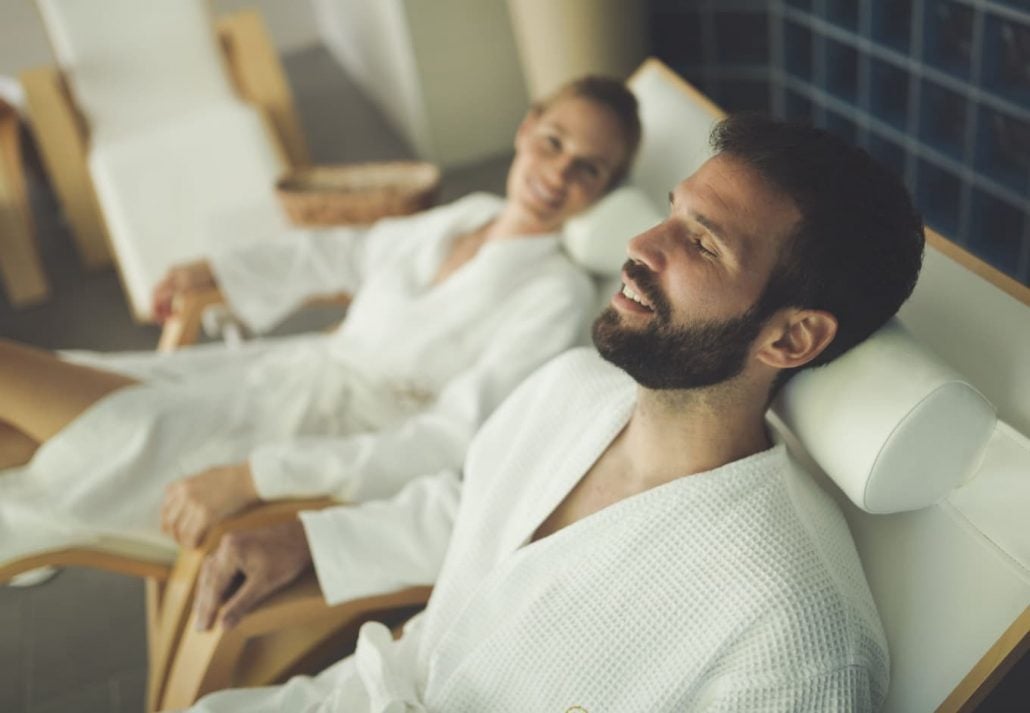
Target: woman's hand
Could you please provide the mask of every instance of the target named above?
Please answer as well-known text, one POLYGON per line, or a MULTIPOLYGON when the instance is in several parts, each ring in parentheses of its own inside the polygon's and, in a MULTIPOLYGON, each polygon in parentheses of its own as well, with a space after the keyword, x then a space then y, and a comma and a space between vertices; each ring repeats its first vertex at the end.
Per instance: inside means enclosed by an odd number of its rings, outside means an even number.
POLYGON ((297 518, 288 522, 262 528, 227 533, 221 539, 218 548, 206 557, 201 570, 194 602, 195 626, 200 631, 209 629, 218 617, 224 627, 231 628, 258 602, 292 582, 311 566, 312 558, 303 525, 297 518))
POLYGON ((216 287, 216 280, 210 264, 207 260, 200 260, 192 262, 180 264, 169 269, 166 275, 155 287, 152 298, 152 309, 155 319, 162 323, 171 315, 174 298, 178 295, 190 292, 199 292, 216 287))
POLYGON ((248 463, 216 467, 173 483, 166 488, 164 500, 161 510, 161 528, 184 547, 197 547, 207 532, 213 525, 255 503, 260 502, 248 463))

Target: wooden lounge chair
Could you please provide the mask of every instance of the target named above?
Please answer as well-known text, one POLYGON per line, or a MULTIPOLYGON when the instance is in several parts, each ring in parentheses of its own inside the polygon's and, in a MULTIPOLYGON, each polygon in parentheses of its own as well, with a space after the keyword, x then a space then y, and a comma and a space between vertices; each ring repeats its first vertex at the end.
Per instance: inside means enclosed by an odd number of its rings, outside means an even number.
POLYGON ((21 76, 29 115, 49 174, 70 225, 83 264, 100 268, 114 259, 136 319, 149 320, 151 288, 170 265, 203 255, 210 244, 260 238, 286 222, 274 194, 274 182, 286 167, 308 163, 307 150, 288 84, 259 14, 245 10, 214 21, 206 0, 162 0, 159 7, 127 0, 108 2, 99 14, 88 4, 66 0, 37 0, 59 64, 25 71, 21 76))

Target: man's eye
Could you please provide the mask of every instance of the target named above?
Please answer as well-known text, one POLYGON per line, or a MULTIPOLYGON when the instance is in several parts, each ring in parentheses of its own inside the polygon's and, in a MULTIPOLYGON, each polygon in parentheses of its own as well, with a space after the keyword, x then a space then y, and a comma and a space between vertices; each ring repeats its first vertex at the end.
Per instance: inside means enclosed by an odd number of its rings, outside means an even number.
POLYGON ((710 257, 717 257, 717 253, 705 246, 702 239, 698 238, 693 238, 693 241, 698 250, 702 253, 710 257))
POLYGON ((553 135, 548 135, 544 138, 549 149, 556 151, 559 151, 561 148, 561 142, 559 138, 553 135))

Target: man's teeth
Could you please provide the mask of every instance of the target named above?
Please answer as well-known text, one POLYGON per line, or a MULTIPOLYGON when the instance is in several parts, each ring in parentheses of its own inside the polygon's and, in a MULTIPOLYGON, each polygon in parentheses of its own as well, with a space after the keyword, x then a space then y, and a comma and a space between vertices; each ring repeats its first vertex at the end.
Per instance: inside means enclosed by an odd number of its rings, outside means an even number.
POLYGON ((653 309, 653 306, 643 297, 635 292, 627 285, 623 285, 621 292, 626 297, 649 309, 653 309))

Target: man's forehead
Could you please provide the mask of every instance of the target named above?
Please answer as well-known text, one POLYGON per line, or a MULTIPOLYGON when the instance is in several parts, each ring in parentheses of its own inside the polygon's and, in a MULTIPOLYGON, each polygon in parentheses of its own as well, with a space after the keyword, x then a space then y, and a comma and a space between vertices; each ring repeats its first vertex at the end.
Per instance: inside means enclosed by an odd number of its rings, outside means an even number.
POLYGON ((802 216, 792 199, 773 185, 754 169, 741 160, 723 153, 709 159, 694 173, 679 183, 673 191, 673 202, 685 204, 688 209, 700 217, 702 223, 709 222, 722 226, 736 238, 748 238, 781 227, 785 234, 802 216))

